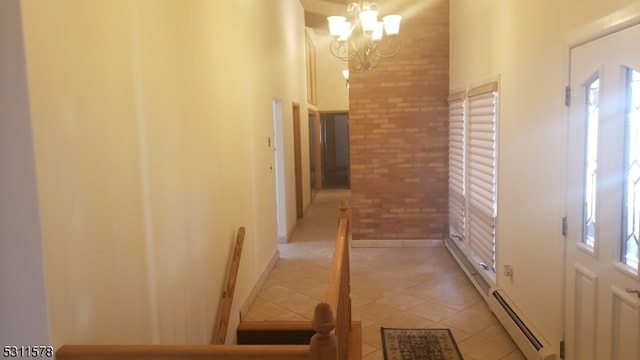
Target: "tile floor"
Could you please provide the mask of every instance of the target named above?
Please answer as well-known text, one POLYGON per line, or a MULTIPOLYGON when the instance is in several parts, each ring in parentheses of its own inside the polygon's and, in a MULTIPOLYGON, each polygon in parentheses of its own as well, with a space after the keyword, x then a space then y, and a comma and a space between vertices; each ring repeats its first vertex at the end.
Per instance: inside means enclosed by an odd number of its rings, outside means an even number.
MULTIPOLYGON (((450 328, 465 360, 516 360, 525 358, 489 310, 485 302, 444 247, 427 247, 423 248, 351 248, 352 319, 362 321, 363 359, 383 359, 381 344, 380 327, 425 328, 450 328)), ((318 192, 312 204, 298 226, 290 242, 279 246, 280 258, 245 316, 244 320, 310 320, 316 303, 324 300, 337 225, 339 199, 349 198, 349 191, 332 189, 318 192)))

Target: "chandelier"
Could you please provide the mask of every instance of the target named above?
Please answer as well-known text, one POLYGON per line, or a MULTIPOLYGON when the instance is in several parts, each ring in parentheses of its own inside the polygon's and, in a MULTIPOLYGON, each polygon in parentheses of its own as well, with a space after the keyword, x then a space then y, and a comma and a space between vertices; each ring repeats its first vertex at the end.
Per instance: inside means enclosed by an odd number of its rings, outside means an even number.
POLYGON ((330 45, 330 50, 332 55, 344 61, 354 60, 352 64, 353 69, 363 71, 375 68, 381 59, 395 56, 400 50, 400 43, 397 37, 399 31, 401 15, 388 15, 383 17, 382 21, 378 21, 379 8, 377 4, 364 1, 357 3, 351 3, 347 8, 348 18, 344 16, 328 16, 330 34, 335 38, 330 45))

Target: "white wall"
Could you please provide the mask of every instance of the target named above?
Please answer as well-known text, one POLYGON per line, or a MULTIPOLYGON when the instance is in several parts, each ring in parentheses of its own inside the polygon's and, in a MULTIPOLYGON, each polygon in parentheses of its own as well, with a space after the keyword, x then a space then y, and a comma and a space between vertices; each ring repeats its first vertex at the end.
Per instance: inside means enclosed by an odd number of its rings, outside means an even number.
POLYGON ((498 188, 498 221, 497 238, 498 283, 533 322, 535 326, 553 346, 557 346, 563 335, 562 323, 563 313, 564 240, 561 234, 561 223, 565 206, 564 184, 566 141, 565 127, 567 118, 564 102, 564 88, 567 84, 568 65, 566 55, 565 38, 569 32, 634 2, 627 0, 602 1, 594 0, 577 0, 563 1, 457 0, 451 2, 451 68, 450 89, 457 90, 480 84, 487 79, 500 76, 498 188), (514 278, 505 278, 501 269, 506 264, 514 265, 514 278))
MULTIPOLYGON (((273 137, 272 98, 283 99, 286 149, 293 149, 291 102, 301 103, 303 149, 308 149, 306 114, 303 11, 297 0, 212 2, 205 0, 172 1, 168 0, 58 0, 52 1, 22 0, 30 107, 34 139, 46 286, 52 345, 71 343, 207 343, 211 338, 236 229, 246 225, 247 231, 227 342, 233 342, 240 306, 277 252, 275 213, 275 186, 272 173, 273 151, 266 140, 273 137)), ((295 193, 288 186, 287 217, 295 226, 295 193)), ((285 160, 288 185, 294 183, 293 153, 288 151, 285 160)), ((310 194, 308 173, 304 173, 305 192, 310 194)), ((303 167, 308 170, 308 155, 303 154, 303 167)))
POLYGON ((0 345, 49 344, 49 328, 45 296, 41 241, 37 199, 33 144, 31 129, 20 10, 20 3, 16 0, 0 1, 0 77, 0 148, 0 211, 0 345))

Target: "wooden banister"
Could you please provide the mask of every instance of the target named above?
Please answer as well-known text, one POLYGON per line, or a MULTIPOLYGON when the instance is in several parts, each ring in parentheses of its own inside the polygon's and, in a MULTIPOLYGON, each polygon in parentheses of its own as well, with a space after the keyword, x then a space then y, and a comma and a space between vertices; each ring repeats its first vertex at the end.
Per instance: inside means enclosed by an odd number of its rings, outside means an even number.
POLYGON ((237 232, 236 240, 225 290, 223 293, 223 301, 217 329, 214 333, 214 339, 212 339, 212 344, 219 344, 221 345, 225 343, 229 320, 230 316, 237 277, 244 239, 246 230, 245 227, 240 227, 237 232))
POLYGON ((111 360, 115 359, 124 360, 163 360, 196 359, 234 360, 279 360, 283 359, 302 360, 310 360, 309 345, 280 345, 276 346, 262 345, 64 345, 56 351, 56 359, 61 360, 111 360))
POLYGON ((340 213, 334 255, 332 261, 326 302, 333 310, 335 321, 335 335, 337 339, 338 353, 338 359, 343 360, 347 359, 349 352, 349 344, 351 339, 352 325, 351 310, 350 287, 350 266, 349 241, 348 237, 349 229, 348 206, 346 200, 342 200, 339 207, 340 213))
POLYGON ((352 329, 350 288, 349 239, 349 223, 347 202, 343 200, 340 204, 340 214, 334 254, 331 267, 326 302, 318 305, 312 323, 302 322, 301 329, 311 325, 316 332, 311 339, 311 345, 223 345, 231 307, 231 301, 235 286, 239 258, 245 231, 244 227, 239 228, 229 278, 224 296, 220 325, 214 339, 219 344, 207 345, 65 345, 56 350, 56 358, 60 360, 169 360, 188 359, 235 360, 278 360, 282 359, 295 360, 349 360, 359 358, 361 353, 361 341, 360 322, 356 322, 352 329))

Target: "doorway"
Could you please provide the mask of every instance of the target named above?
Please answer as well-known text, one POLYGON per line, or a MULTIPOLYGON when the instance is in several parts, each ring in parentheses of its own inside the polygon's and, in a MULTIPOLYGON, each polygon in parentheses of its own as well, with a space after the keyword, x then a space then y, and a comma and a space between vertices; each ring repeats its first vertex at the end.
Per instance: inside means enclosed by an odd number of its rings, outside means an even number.
POLYGON ((566 359, 640 359, 640 273, 638 269, 638 239, 640 231, 640 48, 636 45, 640 35, 640 24, 570 48, 570 73, 571 103, 569 107, 569 129, 567 179, 566 284, 565 326, 566 344, 566 359))
POLYGON ((321 128, 320 114, 317 110, 309 113, 309 122, 308 124, 309 132, 310 176, 312 195, 322 188, 322 167, 321 144, 321 136, 320 138, 321 128))
POLYGON ((344 112, 338 113, 322 113, 320 117, 320 132, 319 136, 321 161, 322 188, 345 189, 350 189, 349 162, 349 142, 348 119, 348 113, 344 112))

